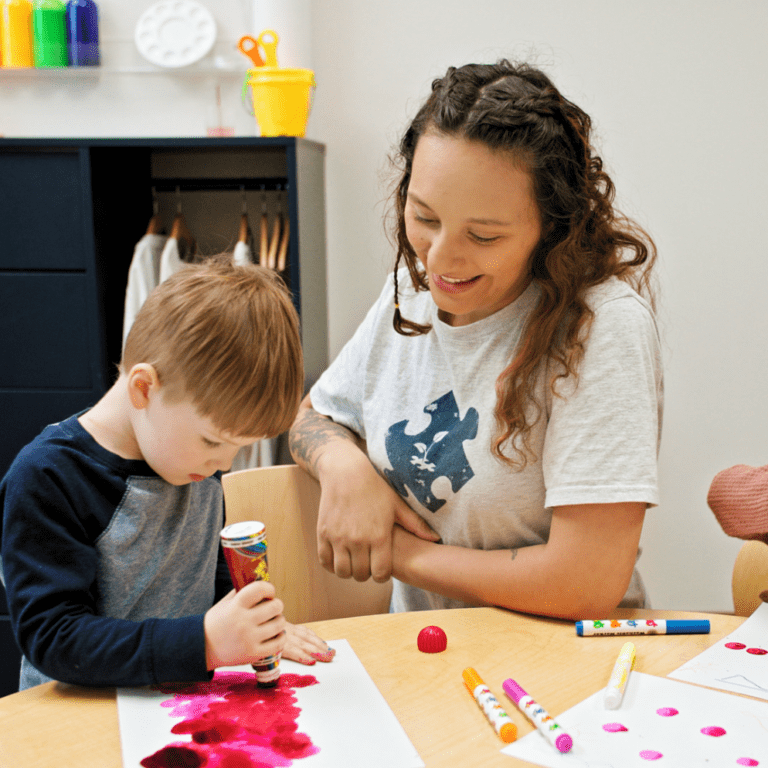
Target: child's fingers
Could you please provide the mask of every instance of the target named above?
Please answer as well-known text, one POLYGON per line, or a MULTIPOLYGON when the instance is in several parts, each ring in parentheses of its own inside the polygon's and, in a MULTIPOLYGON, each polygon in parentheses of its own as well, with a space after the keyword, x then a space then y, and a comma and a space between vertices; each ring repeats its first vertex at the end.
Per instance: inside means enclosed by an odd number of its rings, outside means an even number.
POLYGON ((275 588, 270 582, 262 581, 257 581, 246 585, 237 593, 236 598, 243 607, 251 607, 266 599, 272 599, 275 595, 275 588))
POLYGON ((284 654, 286 645, 286 637, 284 632, 281 633, 265 642, 261 642, 258 647, 259 648, 257 658, 264 658, 265 655, 276 655, 280 653, 284 654))
POLYGON ((327 662, 332 660, 335 650, 329 648, 326 642, 324 641, 311 630, 301 625, 293 625, 288 622, 286 628, 287 638, 286 647, 283 652, 284 657, 309 665, 313 664, 317 661, 327 662))

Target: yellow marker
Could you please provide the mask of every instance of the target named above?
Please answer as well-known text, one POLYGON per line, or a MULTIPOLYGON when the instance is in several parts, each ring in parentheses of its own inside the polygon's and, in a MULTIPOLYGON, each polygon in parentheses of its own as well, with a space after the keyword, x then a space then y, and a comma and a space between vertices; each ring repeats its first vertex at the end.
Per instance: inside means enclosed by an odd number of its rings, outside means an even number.
POLYGON ((630 672, 634 665, 636 656, 635 646, 632 642, 628 642, 623 645, 613 669, 612 673, 605 691, 604 700, 605 707, 608 709, 617 709, 621 703, 630 672))
POLYGON ((518 729, 474 669, 470 667, 465 669, 462 674, 465 686, 473 696, 491 724, 504 742, 509 743, 515 741, 518 729))

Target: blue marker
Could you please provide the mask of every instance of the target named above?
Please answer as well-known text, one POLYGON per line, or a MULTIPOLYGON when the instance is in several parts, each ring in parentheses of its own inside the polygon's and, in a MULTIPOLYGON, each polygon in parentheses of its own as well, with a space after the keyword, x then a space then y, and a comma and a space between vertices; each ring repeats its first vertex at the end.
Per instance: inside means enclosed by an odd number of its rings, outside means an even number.
POLYGON ((664 634, 710 634, 710 620, 699 620, 632 619, 628 620, 606 619, 603 620, 590 620, 578 621, 575 624, 577 636, 651 635, 664 634))

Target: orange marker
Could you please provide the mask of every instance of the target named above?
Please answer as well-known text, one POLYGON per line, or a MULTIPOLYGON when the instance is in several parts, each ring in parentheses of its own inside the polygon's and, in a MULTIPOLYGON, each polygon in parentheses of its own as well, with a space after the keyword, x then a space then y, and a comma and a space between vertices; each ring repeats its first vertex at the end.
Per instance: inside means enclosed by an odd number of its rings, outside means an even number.
POLYGON ((465 686, 473 696, 491 724, 504 742, 509 743, 515 741, 517 734, 517 728, 508 715, 474 669, 470 667, 465 669, 462 674, 465 686))

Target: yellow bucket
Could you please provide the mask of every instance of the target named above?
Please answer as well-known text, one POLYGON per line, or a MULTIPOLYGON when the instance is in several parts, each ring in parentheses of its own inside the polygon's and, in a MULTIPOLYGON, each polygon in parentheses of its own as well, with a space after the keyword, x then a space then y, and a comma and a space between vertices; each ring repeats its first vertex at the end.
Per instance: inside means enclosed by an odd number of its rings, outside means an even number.
POLYGON ((278 136, 303 136, 305 132, 310 110, 312 89, 315 85, 313 70, 263 66, 256 69, 249 69, 247 82, 252 91, 254 113, 260 129, 260 135, 265 137, 278 136))

